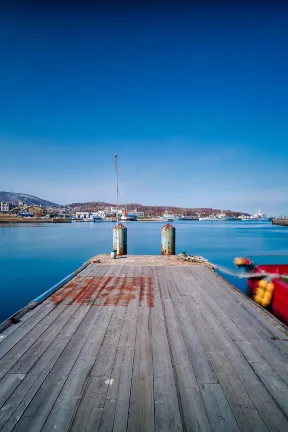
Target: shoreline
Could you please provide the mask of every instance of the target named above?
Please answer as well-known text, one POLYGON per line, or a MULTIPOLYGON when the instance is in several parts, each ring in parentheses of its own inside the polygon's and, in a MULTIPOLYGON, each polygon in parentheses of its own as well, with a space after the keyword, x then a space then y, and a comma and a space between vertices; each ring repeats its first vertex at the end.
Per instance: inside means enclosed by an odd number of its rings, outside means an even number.
POLYGON ((272 224, 275 225, 284 226, 288 226, 288 219, 272 219, 272 224))
POLYGON ((30 219, 26 218, 0 218, 0 225, 3 224, 9 224, 28 223, 70 223, 73 221, 70 219, 49 219, 43 220, 45 219, 29 218, 30 219))
MULTIPOLYGON (((87 223, 103 223, 107 222, 117 223, 116 219, 104 219, 98 222, 78 220, 73 220, 70 218, 53 218, 49 219, 37 218, 28 218, 0 217, 0 226, 6 224, 12 224, 47 223, 51 224, 52 223, 87 223)), ((119 220, 119 223, 134 222, 146 222, 167 224, 172 222, 165 221, 154 218, 146 218, 142 219, 127 221, 123 221, 119 220)), ((271 221, 272 225, 277 225, 288 226, 288 220, 278 220, 274 219, 271 221)), ((199 222, 199 220, 183 220, 179 221, 174 221, 175 223, 182 222, 199 222)), ((224 221, 227 222, 244 222, 241 220, 235 220, 233 221, 224 221)), ((220 220, 216 223, 221 222, 220 220)))

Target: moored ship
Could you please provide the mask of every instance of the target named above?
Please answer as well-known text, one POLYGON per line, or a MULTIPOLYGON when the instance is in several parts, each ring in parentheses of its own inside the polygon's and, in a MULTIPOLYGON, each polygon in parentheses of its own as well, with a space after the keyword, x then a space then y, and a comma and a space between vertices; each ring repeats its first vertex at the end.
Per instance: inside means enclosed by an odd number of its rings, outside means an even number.
MULTIPOLYGON (((288 325, 288 255, 287 258, 287 263, 281 264, 278 263, 274 264, 257 264, 248 258, 236 258, 235 263, 237 267, 244 267, 247 271, 252 273, 251 277, 247 277, 247 295, 251 298, 258 304, 265 308, 286 325, 288 325)), ((267 257, 274 262, 276 257, 267 257)), ((284 257, 278 257, 279 263, 284 257)), ((261 261, 264 262, 264 256, 261 261)))
POLYGON ((257 214, 250 216, 243 215, 239 217, 239 219, 247 221, 269 221, 273 218, 267 216, 266 214, 262 213, 260 209, 259 208, 257 214))

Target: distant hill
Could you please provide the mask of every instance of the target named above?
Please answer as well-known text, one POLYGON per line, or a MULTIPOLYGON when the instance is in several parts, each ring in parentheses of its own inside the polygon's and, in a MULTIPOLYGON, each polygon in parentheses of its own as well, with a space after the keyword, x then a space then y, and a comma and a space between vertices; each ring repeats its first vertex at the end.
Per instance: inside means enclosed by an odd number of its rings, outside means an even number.
MULTIPOLYGON (((169 213, 191 215, 195 215, 195 217, 198 213, 203 216, 207 216, 213 213, 221 213, 222 209, 208 208, 187 208, 172 206, 156 206, 142 205, 138 203, 132 203, 128 204, 119 204, 120 208, 126 207, 128 211, 132 211, 137 208, 138 211, 143 211, 146 215, 157 216, 161 216, 166 211, 169 213)), ((109 203, 100 201, 102 202, 92 202, 72 203, 68 205, 72 208, 74 212, 79 211, 95 211, 102 210, 107 207, 116 207, 115 203, 109 203)), ((238 216, 243 214, 248 216, 248 213, 230 210, 223 210, 229 216, 238 216)))
MULTIPOLYGON (((126 207, 128 211, 132 211, 137 208, 139 211, 143 211, 146 215, 157 216, 161 216, 165 211, 176 214, 195 215, 200 214, 203 216, 207 216, 213 213, 217 214, 221 212, 221 209, 209 208, 187 208, 172 206, 154 206, 144 205, 137 203, 131 203, 127 204, 119 204, 120 208, 126 207)), ((53 202, 42 199, 32 195, 21 193, 0 191, 0 201, 8 202, 13 204, 18 205, 19 201, 23 201, 24 204, 31 205, 40 205, 44 207, 61 207, 60 205, 53 202)), ((116 207, 115 203, 109 203, 101 201, 96 202, 82 202, 73 203, 69 205, 74 211, 95 211, 102 210, 107 207, 116 207)), ((247 213, 225 209, 224 212, 228 215, 233 215, 237 216, 241 214, 248 215, 247 213)))
POLYGON ((58 206, 58 204, 39 198, 38 197, 27 194, 22 193, 10 192, 0 191, 0 201, 8 202, 12 204, 18 205, 19 200, 24 202, 24 204, 31 205, 52 206, 58 206))

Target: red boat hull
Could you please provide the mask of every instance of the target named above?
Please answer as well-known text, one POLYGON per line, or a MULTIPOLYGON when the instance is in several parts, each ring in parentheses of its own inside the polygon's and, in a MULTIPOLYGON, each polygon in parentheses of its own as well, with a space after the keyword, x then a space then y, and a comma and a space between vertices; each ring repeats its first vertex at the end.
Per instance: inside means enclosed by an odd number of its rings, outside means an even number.
MULTIPOLYGON (((274 285, 273 297, 271 303, 267 309, 275 316, 284 323, 288 326, 288 280, 287 283, 280 279, 274 278, 272 281, 274 285)), ((275 273, 288 275, 288 265, 272 265, 259 265, 254 268, 254 272, 256 273, 264 271, 275 274, 275 273)), ((257 287, 259 282, 260 278, 252 278, 247 280, 247 295, 252 298, 255 296, 257 287)))

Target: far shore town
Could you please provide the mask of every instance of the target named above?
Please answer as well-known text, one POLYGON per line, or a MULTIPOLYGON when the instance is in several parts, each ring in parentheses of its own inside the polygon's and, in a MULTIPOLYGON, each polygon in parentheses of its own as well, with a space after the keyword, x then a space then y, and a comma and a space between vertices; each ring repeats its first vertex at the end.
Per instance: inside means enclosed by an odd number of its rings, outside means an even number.
MULTIPOLYGON (((260 208, 253 216, 247 213, 235 212, 230 210, 224 211, 219 209, 205 208, 187 208, 152 206, 147 206, 133 207, 133 204, 121 205, 117 208, 116 206, 105 206, 105 203, 80 203, 64 206, 56 205, 28 204, 21 200, 14 202, 0 201, 0 220, 7 219, 16 221, 16 218, 23 220, 34 219, 46 221, 56 219, 63 219, 71 221, 82 222, 119 221, 161 221, 165 222, 188 221, 234 221, 239 220, 250 221, 270 221, 272 218, 261 212, 260 208)), ((282 215, 281 219, 286 219, 282 215)))

